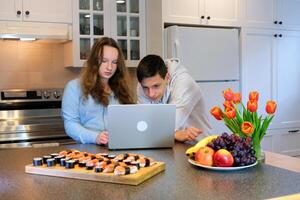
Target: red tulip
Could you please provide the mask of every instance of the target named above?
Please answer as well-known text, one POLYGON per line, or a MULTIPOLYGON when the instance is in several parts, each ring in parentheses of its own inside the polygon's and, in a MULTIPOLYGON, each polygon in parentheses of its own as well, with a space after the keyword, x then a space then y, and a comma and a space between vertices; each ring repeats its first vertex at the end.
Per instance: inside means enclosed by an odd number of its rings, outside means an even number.
POLYGON ((260 94, 256 91, 253 91, 249 93, 249 100, 252 101, 258 101, 259 95, 260 94))
POLYGON ((246 121, 242 123, 241 127, 241 131, 247 135, 251 135, 253 133, 254 129, 253 125, 249 122, 247 121, 246 121))
POLYGON ((225 100, 230 101, 234 100, 233 99, 233 96, 234 94, 230 88, 227 89, 223 91, 223 95, 225 99, 225 100))
POLYGON ((231 119, 235 118, 236 114, 236 112, 234 108, 232 107, 229 107, 225 108, 225 113, 223 114, 225 114, 227 118, 231 119))
POLYGON ((257 111, 258 105, 257 101, 251 100, 250 99, 247 103, 247 109, 251 112, 256 112, 257 111))
POLYGON ((222 111, 219 107, 215 106, 210 110, 210 113, 218 120, 222 120, 222 111))
POLYGON ((266 112, 271 115, 272 114, 276 111, 276 109, 277 105, 275 101, 269 100, 266 104, 266 112))
POLYGON ((225 110, 227 107, 234 107, 232 103, 230 102, 232 101, 225 101, 223 104, 225 110))
POLYGON ((239 93, 234 93, 233 100, 234 103, 237 104, 241 102, 241 94, 239 93))

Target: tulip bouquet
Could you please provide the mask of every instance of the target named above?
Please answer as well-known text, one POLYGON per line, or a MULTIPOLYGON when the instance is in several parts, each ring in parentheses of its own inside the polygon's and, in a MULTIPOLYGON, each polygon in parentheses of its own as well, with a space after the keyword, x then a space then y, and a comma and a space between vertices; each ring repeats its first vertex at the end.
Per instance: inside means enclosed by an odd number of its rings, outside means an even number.
POLYGON ((255 91, 249 92, 249 99, 247 103, 247 108, 241 101, 241 97, 240 93, 235 93, 229 88, 222 92, 225 100, 223 104, 224 110, 217 106, 214 106, 209 112, 218 120, 223 120, 226 126, 231 130, 233 134, 236 134, 242 137, 252 137, 253 147, 255 151, 257 159, 261 158, 260 157, 261 151, 260 144, 265 134, 268 127, 274 116, 275 111, 277 106, 275 101, 271 100, 267 101, 265 109, 268 114, 266 117, 257 114, 258 103, 259 93, 255 91))

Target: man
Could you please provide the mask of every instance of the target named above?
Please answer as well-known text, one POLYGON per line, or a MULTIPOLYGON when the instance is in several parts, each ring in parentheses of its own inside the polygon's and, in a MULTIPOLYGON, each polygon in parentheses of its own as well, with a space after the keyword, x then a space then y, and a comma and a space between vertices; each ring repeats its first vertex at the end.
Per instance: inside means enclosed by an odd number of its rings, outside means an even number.
POLYGON ((137 68, 137 76, 139 83, 137 87, 137 94, 139 103, 168 104, 176 104, 176 116, 175 139, 181 142, 192 141, 196 140, 198 135, 202 133, 206 133, 210 128, 207 116, 205 114, 204 103, 200 89, 192 77, 188 74, 186 69, 181 65, 178 59, 173 59, 167 60, 166 65, 160 56, 154 55, 148 55, 141 60, 137 68))

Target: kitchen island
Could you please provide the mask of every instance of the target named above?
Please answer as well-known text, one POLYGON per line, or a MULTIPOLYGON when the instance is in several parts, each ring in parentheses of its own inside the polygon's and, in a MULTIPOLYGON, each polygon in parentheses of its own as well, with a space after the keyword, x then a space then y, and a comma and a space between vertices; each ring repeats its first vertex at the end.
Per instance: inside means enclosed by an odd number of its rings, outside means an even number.
MULTIPOLYGON (((136 199, 140 200, 145 199, 211 199, 215 200, 220 199, 264 199, 300 193, 300 172, 279 168, 280 164, 276 158, 276 154, 271 154, 275 161, 268 159, 268 151, 266 154, 266 164, 260 164, 251 168, 235 171, 213 171, 193 166, 188 162, 184 152, 188 146, 180 143, 176 143, 175 147, 171 149, 140 150, 124 151, 110 151, 109 153, 117 154, 126 152, 139 153, 144 155, 166 163, 166 170, 137 186, 124 185, 66 178, 37 175, 25 173, 25 166, 32 162, 33 157, 37 157, 60 151, 61 150, 73 148, 94 153, 101 152, 109 152, 106 148, 94 145, 85 145, 79 144, 55 147, 33 148, 2 150, 0 152, 0 199, 63 199, 136 199)), ((300 166, 300 159, 293 158, 296 165, 300 166)))

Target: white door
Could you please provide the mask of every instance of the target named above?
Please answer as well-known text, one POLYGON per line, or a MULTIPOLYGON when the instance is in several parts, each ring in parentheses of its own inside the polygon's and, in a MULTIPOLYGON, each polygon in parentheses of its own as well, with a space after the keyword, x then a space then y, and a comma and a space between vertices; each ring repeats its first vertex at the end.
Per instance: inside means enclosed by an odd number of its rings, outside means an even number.
POLYGON ((214 118, 210 113, 210 109, 215 106, 217 106, 223 109, 224 98, 223 97, 222 91, 223 91, 228 88, 231 88, 235 93, 240 91, 239 86, 239 82, 237 81, 232 81, 230 82, 198 82, 198 84, 202 93, 204 99, 205 107, 206 112, 210 123, 212 128, 211 133, 214 134, 220 134, 224 132, 231 133, 231 131, 225 126, 224 121, 219 121, 214 118))
POLYGON ((300 127, 300 110, 299 106, 300 98, 300 49, 300 32, 286 31, 282 32, 281 31, 282 37, 276 38, 277 46, 276 56, 277 60, 277 80, 275 79, 277 86, 276 94, 277 98, 277 108, 276 115, 274 119, 274 126, 280 126, 280 128, 300 127))
POLYGON ((23 13, 23 20, 25 21, 29 21, 50 22, 71 23, 72 23, 72 0, 23 0, 23 11, 25 15, 23 13))
POLYGON ((1 0, 0 3, 0 19, 3 20, 22 20, 22 0, 1 0))
POLYGON ((206 22, 210 25, 233 25, 237 24, 238 20, 239 0, 225 0, 227 1, 221 0, 206 0, 205 3, 205 12, 206 20, 208 16, 209 18, 210 19, 206 22))
POLYGON ((192 77, 196 80, 239 80, 239 52, 238 29, 199 28, 187 27, 180 27, 174 26, 166 28, 166 45, 165 47, 167 52, 165 56, 169 58, 174 57, 178 57, 182 63, 188 70, 192 77))
POLYGON ((300 0, 278 0, 278 17, 282 23, 281 27, 292 29, 296 29, 300 30, 300 0))
POLYGON ((163 0, 162 2, 163 16, 163 22, 166 23, 176 23, 195 24, 199 24, 200 22, 200 17, 202 14, 198 12, 200 7, 199 2, 199 0, 190 0, 186 1, 180 0, 163 0))
POLYGON ((266 115, 265 108, 266 101, 270 99, 274 99, 274 95, 273 93, 274 89, 273 78, 274 77, 272 67, 273 69, 274 58, 273 53, 274 43, 274 39, 273 32, 268 30, 263 30, 253 29, 251 30, 246 30, 242 31, 242 78, 241 76, 242 84, 242 98, 245 105, 248 100, 248 96, 250 91, 258 91, 259 95, 258 114, 266 115))
POLYGON ((274 21, 279 20, 277 19, 276 18, 276 0, 242 0, 242 6, 243 24, 247 26, 271 27, 276 27, 274 23, 274 21))

